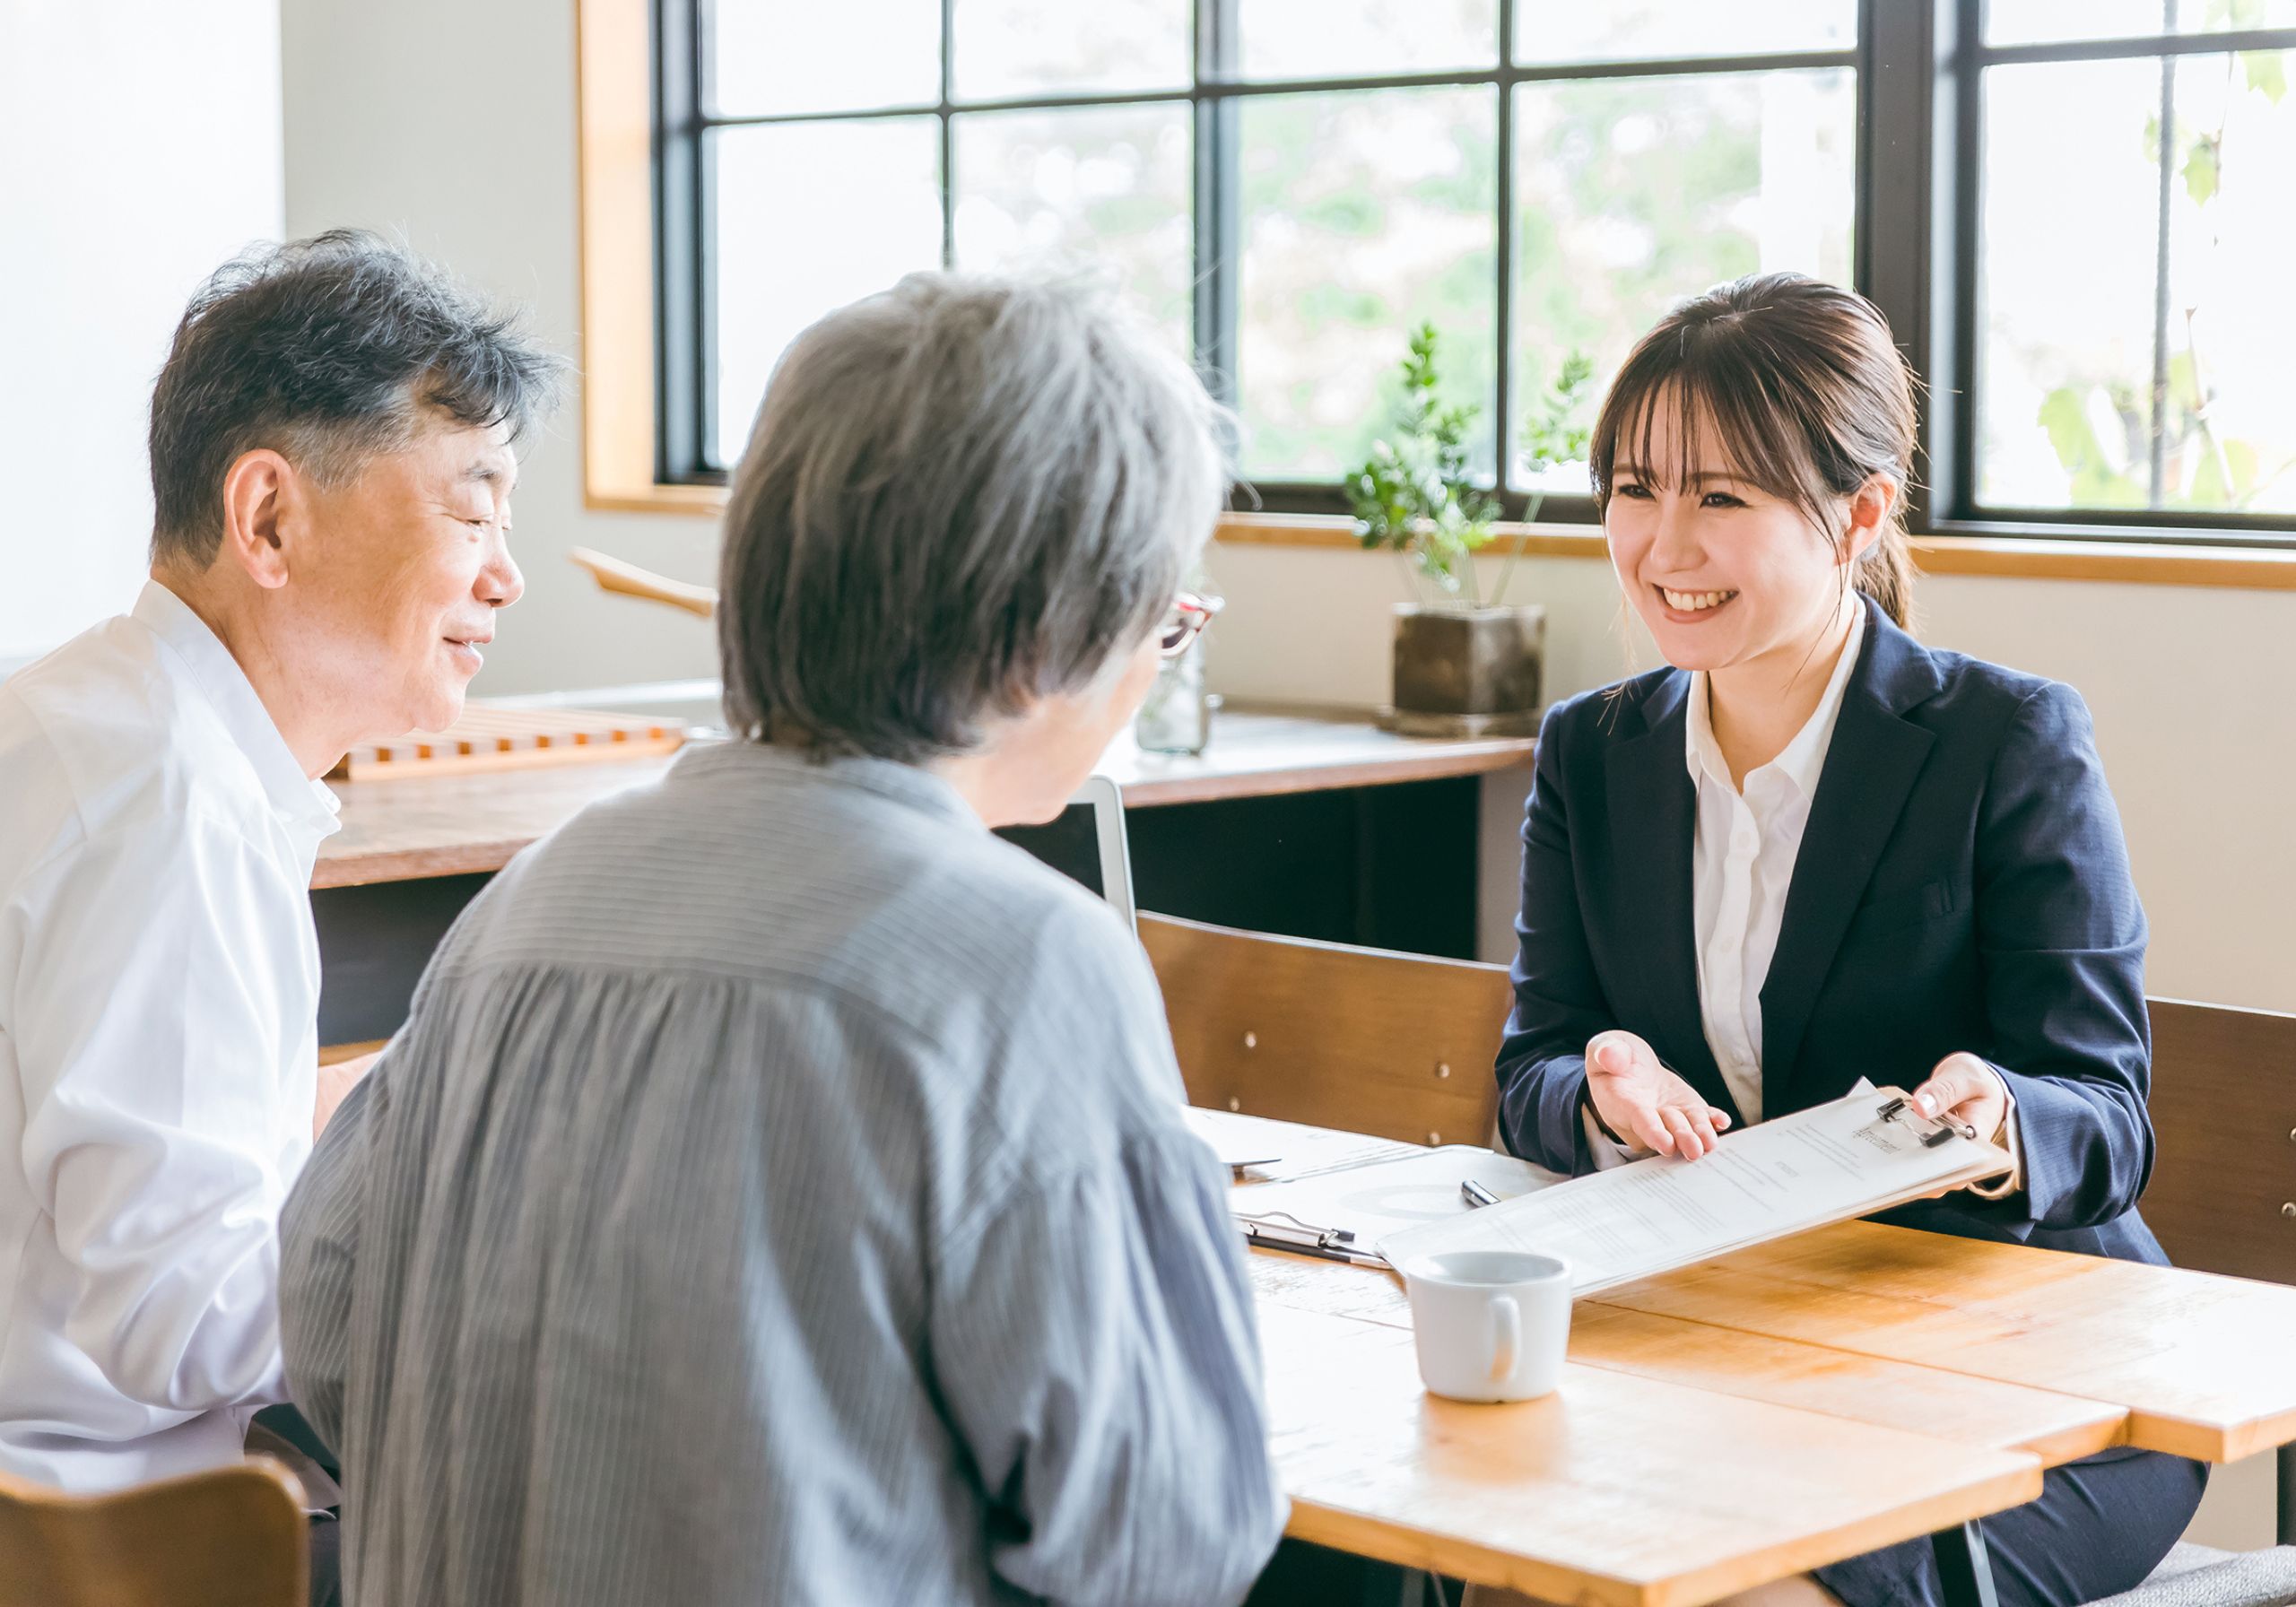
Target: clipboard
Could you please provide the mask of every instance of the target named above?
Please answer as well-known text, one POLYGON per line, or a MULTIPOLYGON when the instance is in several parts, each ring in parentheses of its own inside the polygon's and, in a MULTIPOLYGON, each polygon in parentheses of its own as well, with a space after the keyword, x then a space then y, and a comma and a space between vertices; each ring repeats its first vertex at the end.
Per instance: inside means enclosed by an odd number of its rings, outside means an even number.
POLYGON ((1231 1194, 1231 1211, 1248 1244, 1378 1267, 1389 1264, 1376 1243, 1386 1236, 1413 1227, 1448 1220, 1476 1208, 1461 1186, 1472 1183, 1485 1195, 1503 1202, 1561 1182, 1560 1177, 1522 1160, 1474 1146, 1453 1145, 1408 1151, 1393 1158, 1237 1190, 1231 1194))
POLYGON ((1572 1267, 1574 1293, 1585 1294, 2003 1175, 2013 1169, 2009 1152, 1961 1125, 1926 1118, 1912 1110, 1902 1090, 1866 1088, 1839 1099, 1724 1134, 1712 1152, 1694 1161, 1658 1155, 1580 1177, 1449 1220, 1402 1229, 1377 1240, 1389 1263, 1467 1249, 1526 1250, 1561 1257, 1572 1267))

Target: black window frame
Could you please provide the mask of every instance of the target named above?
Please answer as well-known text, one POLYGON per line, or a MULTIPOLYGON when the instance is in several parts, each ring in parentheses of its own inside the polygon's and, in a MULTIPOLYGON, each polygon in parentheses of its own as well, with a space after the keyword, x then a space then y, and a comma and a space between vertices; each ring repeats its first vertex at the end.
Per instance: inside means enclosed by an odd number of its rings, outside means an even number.
MULTIPOLYGON (((1496 416, 1501 434, 1498 485, 1505 517, 1521 517, 1527 495, 1509 483, 1515 223, 1514 87, 1520 83, 1829 68, 1854 70, 1857 119, 1852 282, 1883 310, 1923 384, 1923 475, 1909 498, 1909 525, 1917 534, 2013 536, 2275 547, 2296 547, 2296 516, 2206 511, 1991 508, 1975 498, 1983 78, 1988 67, 2022 63, 2178 56, 2296 47, 2296 29, 2167 34, 2025 46, 1988 46, 1983 39, 1984 0, 1859 0, 1854 48, 1522 65, 1513 56, 1517 0, 1497 0, 1497 66, 1452 72, 1279 79, 1240 77, 1237 0, 1194 0, 1192 82, 1165 91, 956 99, 950 48, 956 0, 940 0, 941 74, 936 100, 826 113, 721 115, 705 104, 709 0, 652 0, 657 479, 665 483, 724 483, 726 471, 705 459, 714 395, 712 372, 709 129, 928 116, 938 118, 944 265, 953 261, 953 123, 970 113, 1149 104, 1188 106, 1193 124, 1193 334, 1199 365, 1222 399, 1233 404, 1241 231, 1238 109, 1257 95, 1418 87, 1485 87, 1496 93, 1496 416)), ((1305 515, 1347 511, 1337 482, 1257 482, 1241 491, 1241 505, 1305 515)), ((1588 496, 1547 495, 1541 519, 1592 525, 1596 516, 1588 496)))

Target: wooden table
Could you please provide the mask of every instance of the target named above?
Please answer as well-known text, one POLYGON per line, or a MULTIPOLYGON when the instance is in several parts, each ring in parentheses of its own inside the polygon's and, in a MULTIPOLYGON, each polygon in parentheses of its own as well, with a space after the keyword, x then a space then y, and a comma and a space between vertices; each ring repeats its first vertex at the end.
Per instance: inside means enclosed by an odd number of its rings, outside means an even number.
MULTIPOLYGON (((1937 1533, 1947 1572, 1983 1557, 1972 1520, 2034 1498, 2042 1469, 2124 1443, 2222 1462, 2296 1438, 2296 1374, 2284 1342, 2296 1330, 2296 1289, 1849 1222, 1579 1300, 1563 1388, 1547 1400, 1497 1408, 1439 1402, 1419 1388, 1401 1283, 1387 1272, 1263 1250, 1250 1256, 1268 1361, 1272 1449, 1294 1503, 1293 1536, 1389 1563, 1614 1607, 1684 1607, 1918 1534, 1937 1533)), ((1309 1127, 1284 1147, 1303 1171, 1325 1169, 1333 1155, 1377 1156, 1309 1127)), ((1282 1162, 1253 1173, 1244 1185, 1295 1174, 1282 1162)))

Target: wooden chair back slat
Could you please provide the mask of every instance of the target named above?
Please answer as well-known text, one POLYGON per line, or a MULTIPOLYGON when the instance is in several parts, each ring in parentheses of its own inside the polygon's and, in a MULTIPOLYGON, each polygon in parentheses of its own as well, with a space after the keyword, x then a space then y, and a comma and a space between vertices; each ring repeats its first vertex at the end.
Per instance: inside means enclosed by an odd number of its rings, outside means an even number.
POLYGON ((2154 1041, 2150 1108, 2157 1138, 2156 1164, 2140 1208, 2173 1261, 2179 1266, 2296 1285, 2296 1015, 2157 999, 2148 1001, 2154 1041))
POLYGON ((1193 1104, 1422 1143, 1490 1143, 1494 1132, 1497 1094, 1493 1067, 1512 994, 1504 968, 1260 934, 1144 914, 1138 927, 1163 991, 1179 1063, 1193 1104))
POLYGON ((240 1464, 104 1495, 73 1496, 0 1474, 0 1607, 304 1607, 308 1591, 308 1525, 294 1480, 275 1464, 257 1458, 240 1464))

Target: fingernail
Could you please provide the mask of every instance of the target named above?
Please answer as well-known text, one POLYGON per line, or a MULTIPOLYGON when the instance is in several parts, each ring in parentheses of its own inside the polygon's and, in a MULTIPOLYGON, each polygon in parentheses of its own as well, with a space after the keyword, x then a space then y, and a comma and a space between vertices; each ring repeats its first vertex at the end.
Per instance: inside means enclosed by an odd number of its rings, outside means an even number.
POLYGON ((1926 1117, 1935 1115, 1935 1104, 1931 1097, 1926 1094, 1918 1094, 1912 1098, 1911 1102, 1917 1112, 1926 1117))

